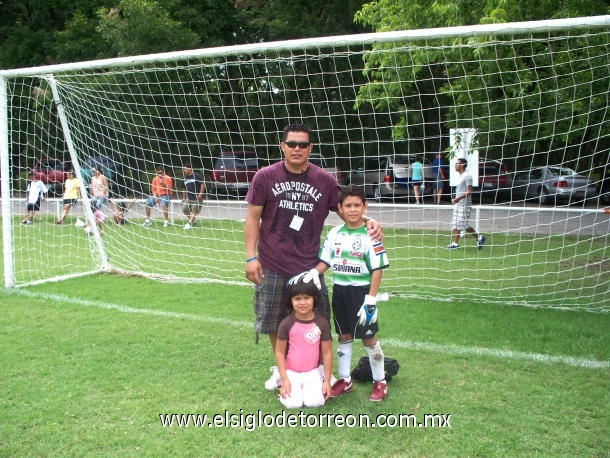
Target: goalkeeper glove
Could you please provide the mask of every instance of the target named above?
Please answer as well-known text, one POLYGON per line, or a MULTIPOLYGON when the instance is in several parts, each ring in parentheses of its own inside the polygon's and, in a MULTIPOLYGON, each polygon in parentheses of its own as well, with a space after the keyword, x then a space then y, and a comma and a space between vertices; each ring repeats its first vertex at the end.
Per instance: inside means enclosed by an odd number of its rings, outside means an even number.
POLYGON ((367 326, 373 323, 377 322, 378 317, 377 306, 376 308, 377 298, 374 296, 366 295, 364 302, 357 315, 359 319, 358 324, 362 326, 367 326))
POLYGON ((319 278, 319 273, 315 268, 308 271, 303 272, 293 277, 289 280, 288 285, 293 285, 301 281, 304 283, 309 283, 312 279, 318 290, 321 290, 321 284, 319 278))

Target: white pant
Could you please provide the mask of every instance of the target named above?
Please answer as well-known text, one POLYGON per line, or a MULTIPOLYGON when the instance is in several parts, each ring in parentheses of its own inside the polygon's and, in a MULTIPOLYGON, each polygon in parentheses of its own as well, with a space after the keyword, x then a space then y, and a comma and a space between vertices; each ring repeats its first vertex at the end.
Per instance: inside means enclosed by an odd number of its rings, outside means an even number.
POLYGON ((285 398, 279 397, 280 402, 287 408, 298 408, 302 406, 311 407, 321 407, 325 402, 322 390, 322 379, 318 367, 307 372, 295 372, 288 369, 286 372, 291 385, 291 392, 289 396, 285 398))

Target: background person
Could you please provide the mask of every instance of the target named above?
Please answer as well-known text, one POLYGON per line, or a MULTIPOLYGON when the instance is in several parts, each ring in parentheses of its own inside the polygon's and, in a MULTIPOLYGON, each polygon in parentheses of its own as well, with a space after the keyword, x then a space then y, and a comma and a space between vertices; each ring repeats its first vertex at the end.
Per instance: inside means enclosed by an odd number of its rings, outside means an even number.
POLYGON ((183 213, 188 217, 188 221, 184 227, 186 230, 191 229, 194 224, 197 216, 201 210, 203 202, 203 198, 205 191, 205 185, 204 178, 198 173, 194 172, 190 163, 184 163, 183 170, 184 175, 182 196, 183 208, 183 213))
POLYGON ((73 171, 66 172, 67 177, 65 181, 65 189, 63 197, 63 208, 62 213, 60 217, 56 222, 56 224, 61 225, 70 210, 71 206, 75 205, 80 197, 80 188, 78 179, 74 177, 73 171))
POLYGON ((320 299, 320 292, 313 281, 305 282, 301 279, 288 286, 286 308, 292 311, 281 323, 279 327, 275 353, 276 362, 282 383, 279 389, 279 401, 288 408, 311 407, 321 407, 331 395, 330 381, 332 366, 332 340, 330 326, 328 319, 314 312, 314 306, 320 299), (320 374, 319 367, 320 355, 323 363, 324 375, 320 374))
POLYGON ((123 225, 128 222, 127 213, 135 203, 136 203, 137 199, 133 199, 127 203, 122 200, 118 201, 113 198, 109 199, 113 206, 113 220, 115 224, 119 225, 123 225))
POLYGON ((422 159, 420 155, 416 155, 415 160, 411 165, 412 176, 411 176, 414 193, 416 200, 416 205, 419 205, 421 203, 420 190, 423 183, 423 168, 422 159))
MULTIPOLYGON (((244 230, 246 256, 245 277, 255 284, 253 302, 255 318, 254 329, 258 338, 259 333, 268 334, 273 354, 275 352, 278 326, 287 315, 285 308, 287 281, 303 271, 314 269, 318 262, 317 257, 324 223, 330 211, 338 212, 340 186, 331 174, 308 162, 312 148, 310 127, 304 124, 296 123, 285 127, 280 144, 284 160, 263 168, 256 173, 246 196, 248 205, 244 230)), ((327 290, 322 277, 315 271, 315 279, 321 284, 321 299, 315 308, 319 315, 329 318, 329 308, 327 290)), ((273 366, 271 378, 264 384, 267 389, 274 390, 281 381, 277 367, 273 366)), ((371 218, 363 217, 372 231, 372 236, 379 239, 383 236, 379 224, 371 218)))
POLYGON ((458 158, 455 164, 455 169, 459 176, 459 180, 456 187, 456 197, 451 201, 454 205, 452 218, 453 240, 451 244, 446 248, 451 249, 455 249, 459 248, 459 244, 460 232, 464 230, 472 235, 477 241, 477 248, 481 250, 486 240, 486 236, 480 236, 468 223, 472 207, 471 195, 473 191, 473 179, 471 174, 466 169, 468 161, 464 158, 458 158))
POLYGON ((109 191, 109 187, 107 178, 101 173, 98 167, 92 167, 92 177, 90 183, 91 187, 91 191, 93 195, 91 202, 95 209, 100 210, 104 203, 108 202, 109 191))
POLYGON ((152 224, 150 219, 151 209, 153 206, 158 205, 161 209, 163 213, 164 221, 163 227, 168 227, 169 223, 169 214, 168 209, 172 193, 172 179, 165 172, 163 166, 158 166, 156 169, 156 175, 153 179, 151 185, 151 195, 147 200, 145 204, 146 219, 143 225, 148 227, 152 224))
POLYGON ((332 308, 336 331, 339 336, 337 349, 339 378, 332 387, 331 396, 336 397, 352 391, 351 366, 353 339, 361 339, 369 356, 373 379, 373 385, 369 401, 382 401, 387 393, 387 384, 385 378, 384 355, 376 335, 378 331, 377 312, 377 296, 382 276, 382 270, 389 266, 387 256, 382 244, 371 239, 362 220, 367 205, 364 191, 360 186, 350 185, 342 189, 339 200, 339 207, 345 219, 345 223, 330 230, 320 251, 318 264, 316 270, 321 274, 330 268, 332 273, 333 291, 332 308), (346 265, 354 268, 345 269, 346 265))
POLYGON ((433 202, 437 204, 441 204, 442 194, 443 194, 444 182, 446 178, 444 169, 443 158, 442 160, 443 155, 442 152, 438 152, 434 160, 433 159, 432 167, 434 179, 433 186, 433 202))
POLYGON ((28 195, 27 200, 26 213, 21 223, 25 225, 31 225, 33 222, 34 213, 39 210, 42 201, 46 199, 48 189, 44 183, 40 180, 36 180, 34 172, 30 170, 27 177, 28 182, 26 190, 28 195))

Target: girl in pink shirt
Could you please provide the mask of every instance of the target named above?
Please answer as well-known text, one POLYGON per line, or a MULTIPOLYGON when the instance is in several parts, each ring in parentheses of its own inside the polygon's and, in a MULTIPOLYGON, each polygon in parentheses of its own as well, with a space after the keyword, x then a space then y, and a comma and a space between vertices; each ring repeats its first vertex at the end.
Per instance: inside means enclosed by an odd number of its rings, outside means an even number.
POLYGON ((319 299, 319 290, 313 281, 305 282, 301 279, 293 284, 288 285, 286 306, 293 312, 281 322, 278 331, 275 352, 276 363, 281 379, 281 386, 279 390, 279 401, 288 408, 311 407, 321 407, 330 396, 331 392, 330 382, 332 365, 332 350, 331 333, 329 321, 314 311, 314 307, 319 299), (320 358, 324 367, 324 379, 319 370, 320 358))

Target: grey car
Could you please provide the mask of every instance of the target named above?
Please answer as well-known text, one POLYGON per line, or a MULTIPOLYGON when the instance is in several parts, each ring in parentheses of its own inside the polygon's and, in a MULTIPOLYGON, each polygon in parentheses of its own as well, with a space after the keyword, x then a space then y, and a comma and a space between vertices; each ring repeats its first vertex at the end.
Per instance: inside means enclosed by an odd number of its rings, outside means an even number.
POLYGON ((596 197, 597 193, 593 180, 569 168, 558 166, 543 166, 517 172, 514 178, 512 188, 512 200, 529 199, 536 199, 540 205, 552 204, 556 201, 563 201, 569 204, 581 203, 589 199, 596 197))
MULTIPOLYGON (((413 189, 411 181, 411 165, 415 160, 416 154, 400 154, 398 155, 387 155, 367 157, 360 160, 350 174, 349 183, 364 186, 366 195, 378 201, 387 198, 405 197, 413 194, 413 189)), ((432 190, 431 182, 433 178, 432 166, 429 161, 424 160, 424 167, 423 171, 424 181, 430 183, 422 190, 424 194, 430 194, 432 190)))

